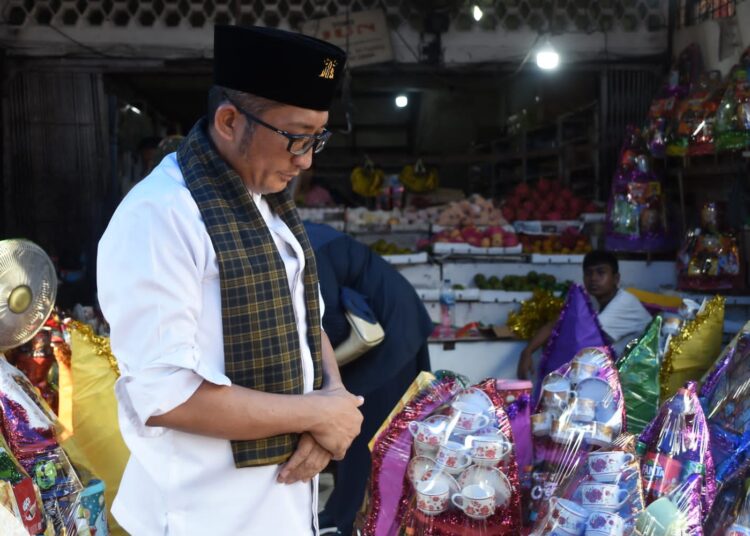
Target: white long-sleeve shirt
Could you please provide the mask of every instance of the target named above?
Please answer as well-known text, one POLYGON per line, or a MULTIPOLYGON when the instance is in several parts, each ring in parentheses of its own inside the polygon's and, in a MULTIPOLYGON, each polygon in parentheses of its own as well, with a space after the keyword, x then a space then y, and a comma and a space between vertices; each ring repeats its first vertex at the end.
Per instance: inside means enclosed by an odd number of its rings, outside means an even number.
MULTIPOLYGON (((317 521, 317 483, 277 484, 278 465, 236 469, 229 441, 144 424, 152 416, 163 414, 186 402, 204 380, 219 385, 232 384, 225 374, 219 273, 216 255, 197 206, 186 186, 174 153, 166 157, 153 173, 136 185, 119 206, 99 244, 97 277, 100 306, 111 327, 111 344, 122 374, 116 385, 121 431, 131 453, 112 512, 124 529, 136 536, 193 535, 231 536, 271 534, 288 535, 311 534, 317 521)), ((292 293, 294 311, 299 330, 305 393, 313 389, 314 369, 308 341, 303 276, 305 260, 300 243, 260 195, 252 194, 283 259, 292 293)))

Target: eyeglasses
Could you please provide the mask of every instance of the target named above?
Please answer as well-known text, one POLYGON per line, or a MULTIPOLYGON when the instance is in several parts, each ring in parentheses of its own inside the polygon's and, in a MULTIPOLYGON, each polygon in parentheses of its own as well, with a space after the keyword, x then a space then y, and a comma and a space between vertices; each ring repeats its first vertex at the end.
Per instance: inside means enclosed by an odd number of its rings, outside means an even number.
POLYGON ((325 129, 319 134, 293 134, 277 128, 267 123, 245 110, 237 104, 225 93, 224 95, 227 100, 250 121, 254 122, 285 137, 288 140, 287 151, 293 155, 298 156, 302 156, 312 149, 315 154, 320 153, 324 148, 333 133, 325 129))

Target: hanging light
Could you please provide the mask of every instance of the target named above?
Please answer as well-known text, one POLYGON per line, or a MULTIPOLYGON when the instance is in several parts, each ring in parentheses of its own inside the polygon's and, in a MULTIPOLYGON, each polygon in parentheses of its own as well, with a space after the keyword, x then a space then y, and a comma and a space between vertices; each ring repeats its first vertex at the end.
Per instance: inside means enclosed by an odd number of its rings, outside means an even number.
POLYGON ((475 4, 472 9, 472 13, 474 20, 478 22, 482 19, 483 15, 483 11, 482 10, 479 6, 475 4))
POLYGON ((560 60, 560 56, 551 44, 547 37, 544 44, 536 53, 536 62, 539 68, 543 70, 554 70, 559 66, 560 60))
POLYGON ((406 95, 400 94, 395 99, 395 103, 396 107, 401 108, 405 108, 408 104, 408 98, 406 95))

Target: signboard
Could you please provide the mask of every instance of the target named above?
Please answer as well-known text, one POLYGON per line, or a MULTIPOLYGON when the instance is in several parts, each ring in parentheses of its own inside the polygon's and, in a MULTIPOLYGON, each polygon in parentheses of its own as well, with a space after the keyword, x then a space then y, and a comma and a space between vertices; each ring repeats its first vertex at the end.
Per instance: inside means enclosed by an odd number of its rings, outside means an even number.
POLYGON ((393 57, 389 31, 384 12, 378 9, 374 10, 354 12, 348 15, 340 15, 307 21, 302 26, 302 33, 330 42, 340 47, 348 52, 348 65, 352 67, 377 63, 392 61, 393 57))

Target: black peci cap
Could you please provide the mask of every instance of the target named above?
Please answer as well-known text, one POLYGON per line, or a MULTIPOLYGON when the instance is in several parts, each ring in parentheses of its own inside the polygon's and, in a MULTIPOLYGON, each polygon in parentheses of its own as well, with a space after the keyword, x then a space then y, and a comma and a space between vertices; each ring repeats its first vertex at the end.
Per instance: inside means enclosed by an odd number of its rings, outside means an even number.
POLYGON ((321 40, 297 33, 262 27, 248 27, 219 25, 214 28, 214 84, 252 94, 282 103, 326 112, 330 107, 341 78, 346 60, 346 54, 341 48, 321 40))

